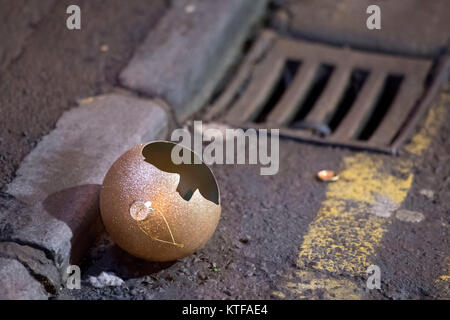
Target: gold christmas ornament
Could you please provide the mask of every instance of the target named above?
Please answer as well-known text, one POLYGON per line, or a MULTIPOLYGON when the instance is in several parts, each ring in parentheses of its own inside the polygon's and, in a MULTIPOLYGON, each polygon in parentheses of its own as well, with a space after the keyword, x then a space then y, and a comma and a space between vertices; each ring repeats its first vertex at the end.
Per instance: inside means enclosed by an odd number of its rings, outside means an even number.
POLYGON ((183 153, 187 152, 193 160, 195 157, 198 162, 191 161, 192 164, 173 164, 171 156, 172 148, 177 144, 170 142, 159 141, 146 144, 141 144, 126 152, 114 162, 104 179, 100 197, 100 206, 102 219, 106 229, 116 244, 129 253, 140 258, 155 261, 172 261, 186 256, 204 245, 214 232, 217 226, 221 213, 219 189, 213 173, 205 164, 201 162, 199 157, 187 148, 182 148, 183 153))

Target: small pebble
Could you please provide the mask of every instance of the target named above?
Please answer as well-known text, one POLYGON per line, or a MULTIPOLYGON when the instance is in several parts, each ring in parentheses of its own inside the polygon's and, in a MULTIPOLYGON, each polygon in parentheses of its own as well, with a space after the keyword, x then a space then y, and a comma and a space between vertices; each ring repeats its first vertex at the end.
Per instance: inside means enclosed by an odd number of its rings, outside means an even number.
POLYGON ((102 46, 101 44, 100 50, 101 52, 105 52, 109 51, 109 46, 105 44, 103 44, 102 46))
POLYGON ((242 238, 238 240, 240 241, 240 242, 244 244, 248 244, 249 240, 248 238, 242 238))
POLYGON ((322 181, 329 182, 334 182, 338 180, 339 178, 339 177, 334 171, 330 170, 320 170, 317 174, 317 178, 322 181))
POLYGON ((415 223, 420 222, 425 218, 423 214, 419 212, 415 211, 405 210, 406 209, 401 209, 396 212, 396 218, 403 221, 409 222, 413 222, 415 223))
POLYGON ((114 286, 120 286, 124 284, 124 281, 120 278, 113 274, 111 273, 103 272, 98 276, 97 277, 91 276, 89 277, 89 281, 91 285, 97 288, 100 288, 114 286))
POLYGON ((196 8, 196 6, 192 4, 190 4, 185 7, 185 12, 189 14, 190 14, 194 12, 195 12, 196 8))
POLYGON ((398 209, 399 205, 392 200, 392 199, 387 196, 381 195, 377 195, 375 200, 376 200, 375 204, 372 205, 369 210, 369 213, 374 214, 374 215, 386 218, 390 217, 394 211, 398 209))
POLYGON ((433 199, 434 197, 434 192, 433 190, 425 189, 421 189, 419 193, 430 199, 433 199))

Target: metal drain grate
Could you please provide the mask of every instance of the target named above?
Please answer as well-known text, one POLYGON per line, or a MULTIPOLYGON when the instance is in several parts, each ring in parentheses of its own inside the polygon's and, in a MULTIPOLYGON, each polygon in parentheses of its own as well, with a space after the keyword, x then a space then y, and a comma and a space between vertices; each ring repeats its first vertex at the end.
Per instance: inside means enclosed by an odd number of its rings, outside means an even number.
POLYGON ((423 59, 415 59, 370 53, 284 38, 269 30, 265 30, 245 58, 236 74, 228 86, 214 102, 206 115, 205 120, 221 122, 244 128, 279 128, 282 135, 308 141, 394 153, 405 140, 437 90, 436 82, 424 97, 425 81, 432 65, 432 61, 423 59))

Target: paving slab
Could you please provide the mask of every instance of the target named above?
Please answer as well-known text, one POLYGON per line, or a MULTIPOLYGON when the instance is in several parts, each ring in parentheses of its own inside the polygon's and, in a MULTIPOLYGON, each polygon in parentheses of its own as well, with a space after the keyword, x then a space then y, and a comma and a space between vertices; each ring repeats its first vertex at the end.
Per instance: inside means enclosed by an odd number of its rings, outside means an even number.
POLYGON ((114 161, 125 151, 142 142, 166 138, 168 120, 166 112, 153 101, 114 93, 82 100, 79 107, 66 112, 58 121, 54 130, 48 134, 24 160, 16 173, 16 178, 5 188, 8 194, 3 197, 0 217, 2 228, 6 230, 1 235, 2 241, 14 241, 34 246, 46 251, 54 260, 58 267, 62 268, 71 261, 78 260, 93 238, 102 230, 99 213, 98 202, 100 186, 107 171, 114 161))
POLYGON ((90 184, 101 184, 107 171, 115 160, 123 153, 139 143, 165 137, 168 120, 165 111, 151 100, 140 99, 116 94, 108 94, 82 100, 80 107, 67 111, 58 121, 54 130, 44 137, 32 152, 24 159, 16 173, 16 178, 7 186, 6 191, 20 200, 32 204, 43 201, 50 195, 65 189, 90 184))
POLYGON ((275 16, 274 25, 282 29, 296 36, 315 41, 321 41, 337 45, 343 45, 355 48, 418 56, 435 57, 445 48, 449 48, 450 32, 450 19, 448 18, 450 10, 450 2, 446 0, 423 1, 419 0, 386 1, 378 0, 364 0, 360 1, 348 0, 327 0, 315 1, 309 0, 301 1, 289 0, 282 3, 282 11, 275 16), (379 5, 381 12, 381 30, 369 30, 366 26, 366 21, 369 16, 366 12, 368 5, 379 5))
POLYGON ((172 8, 159 23, 155 30, 149 33, 146 39, 136 52, 126 68, 120 73, 120 81, 126 87, 143 92, 148 95, 162 97, 174 108, 177 118, 181 121, 202 107, 211 96, 217 84, 223 77, 238 55, 251 29, 264 13, 268 1, 236 0, 222 1, 216 0, 210 1, 184 0, 172 2, 172 8))

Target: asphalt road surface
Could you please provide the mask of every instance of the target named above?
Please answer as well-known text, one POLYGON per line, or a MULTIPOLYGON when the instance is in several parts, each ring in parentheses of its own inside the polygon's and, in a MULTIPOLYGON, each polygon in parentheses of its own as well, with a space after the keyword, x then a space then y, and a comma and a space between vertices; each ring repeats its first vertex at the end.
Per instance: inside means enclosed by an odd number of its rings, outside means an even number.
POLYGON ((247 165, 214 165, 213 169, 221 189, 223 213, 219 226, 213 237, 202 250, 184 259, 171 263, 151 263, 137 260, 113 245, 106 235, 96 244, 83 265, 85 281, 80 291, 66 291, 67 297, 94 299, 102 298, 147 299, 241 299, 281 298, 292 299, 358 299, 418 299, 449 298, 449 229, 450 143, 447 138, 450 133, 449 115, 450 95, 446 93, 440 96, 414 139, 398 157, 304 144, 282 139, 280 146, 280 172, 273 176, 259 176, 259 167, 247 165), (126 281, 124 286, 98 289, 89 284, 88 278, 106 270, 114 273, 126 281), (367 288, 367 268, 371 265, 379 266, 381 273, 381 290, 367 288), (341 176, 337 182, 327 184, 316 179, 315 174, 323 168, 336 170, 341 176), (383 216, 392 209, 391 217, 383 216))
MULTIPOLYGON (((181 260, 168 263, 152 263, 136 259, 115 246, 105 233, 86 256, 82 265, 82 288, 78 290, 62 289, 60 299, 348 299, 353 298, 382 299, 450 299, 450 138, 450 92, 441 92, 409 144, 397 156, 351 151, 347 149, 313 145, 287 139, 280 140, 280 172, 273 176, 261 176, 256 165, 213 165, 212 169, 218 181, 221 193, 222 217, 214 235, 204 248, 181 260), (126 282, 121 286, 97 288, 90 284, 89 278, 103 271, 113 272, 126 282), (369 289, 367 268, 374 264, 380 268, 381 289, 369 289), (317 180, 316 175, 320 169, 334 170, 341 176, 337 182, 328 183, 317 180)), ((64 19, 68 1, 59 1, 33 18, 24 28, 13 28, 6 34, 0 28, 0 39, 24 39, 13 45, 15 54, 3 57, 0 66, 0 187, 11 181, 21 160, 54 125, 62 113, 74 106, 77 99, 107 92, 117 85, 117 74, 130 58, 134 50, 168 7, 166 1, 130 1, 123 7, 120 0, 110 0, 107 6, 91 1, 81 1, 91 19, 86 18, 86 31, 74 36, 58 26, 64 19)), ((6 22, 15 26, 13 18, 6 22)))

